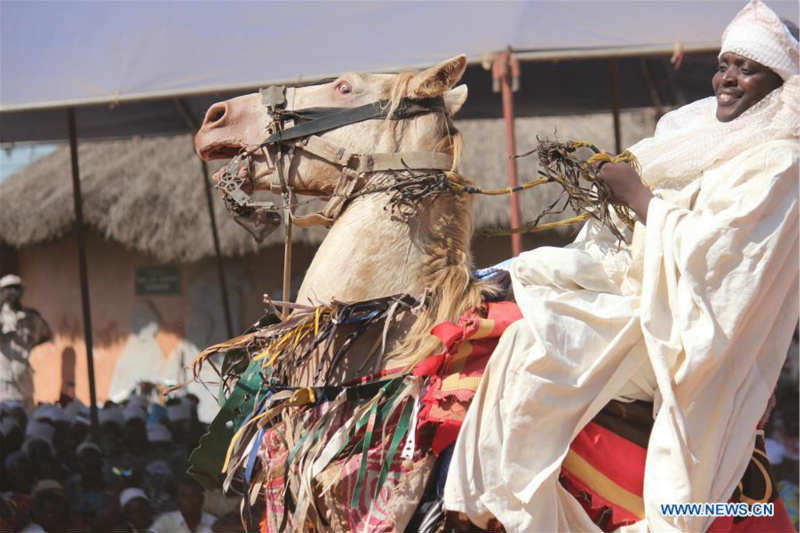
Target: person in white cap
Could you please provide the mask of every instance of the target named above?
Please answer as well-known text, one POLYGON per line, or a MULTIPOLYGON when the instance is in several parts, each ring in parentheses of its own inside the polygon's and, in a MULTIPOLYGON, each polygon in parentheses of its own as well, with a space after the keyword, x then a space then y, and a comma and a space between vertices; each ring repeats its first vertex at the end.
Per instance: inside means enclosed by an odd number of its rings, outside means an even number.
POLYGON ((0 278, 0 401, 15 400, 22 402, 28 411, 33 408, 33 371, 29 362, 30 351, 36 346, 52 339, 52 334, 49 326, 37 311, 22 306, 23 285, 20 276, 9 274, 0 278))
POLYGON ((64 492, 64 488, 58 481, 51 479, 40 479, 33 487, 31 494, 33 498, 32 515, 33 521, 21 531, 25 533, 54 533, 72 530, 72 522, 68 504, 64 492))
POLYGON ((204 495, 204 489, 193 478, 185 474, 180 479, 177 485, 176 498, 178 505, 178 510, 161 514, 156 519, 152 527, 156 533, 210 533, 216 520, 214 516, 203 511, 204 495))
MULTIPOLYGON (((752 0, 738 13, 723 34, 718 69, 712 80, 714 95, 666 114, 659 122, 654 136, 629 148, 640 164, 641 173, 628 164, 605 164, 598 172, 618 200, 630 206, 638 218, 631 241, 619 243, 609 231, 590 221, 566 248, 543 247, 519 255, 510 266, 514 295, 524 318, 507 328, 490 360, 455 443, 444 492, 444 508, 484 528, 498 519, 507 531, 602 531, 586 510, 596 510, 597 521, 623 510, 628 516, 614 526, 639 531, 707 531, 715 517, 662 512, 661 504, 749 501, 734 494, 754 454, 758 424, 775 385, 798 318, 798 161, 800 157, 800 83, 797 40, 763 1, 752 0), (601 426, 597 416, 614 400, 622 407, 644 404, 648 424, 643 443, 612 449, 596 460, 572 451, 585 440, 588 453, 623 438, 601 426), (639 451, 640 477, 626 485, 619 483, 635 459, 627 449, 639 451), (571 478, 586 483, 573 491, 559 480, 571 478), (607 488, 606 499, 592 498, 607 488)), ((786 522, 762 530, 792 530, 786 522)), ((775 520, 779 520, 780 500, 775 500, 775 520)))
POLYGON ((115 520, 112 516, 112 510, 114 506, 114 498, 110 494, 109 487, 103 477, 104 455, 100 446, 91 440, 87 440, 78 445, 75 451, 75 462, 71 465, 76 473, 69 478, 65 485, 73 517, 83 527, 95 530, 109 527, 115 520))
POLYGON ((147 416, 146 411, 139 405, 132 402, 125 406, 122 412, 125 423, 124 427, 125 445, 127 452, 138 457, 143 457, 147 451, 147 437, 146 422, 147 416))
POLYGON ((132 533, 154 533, 152 528, 154 515, 152 506, 148 497, 141 488, 133 487, 122 490, 119 496, 119 504, 128 529, 132 533))

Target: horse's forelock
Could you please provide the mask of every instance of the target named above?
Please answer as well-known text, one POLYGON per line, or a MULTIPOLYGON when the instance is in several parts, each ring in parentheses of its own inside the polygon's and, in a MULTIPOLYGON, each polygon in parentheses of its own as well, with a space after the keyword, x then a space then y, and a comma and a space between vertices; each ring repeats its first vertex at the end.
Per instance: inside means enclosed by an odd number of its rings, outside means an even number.
MULTIPOLYGON (((437 144, 433 150, 440 151, 452 154, 453 158, 453 165, 451 170, 455 172, 458 167, 463 149, 463 142, 461 134, 455 126, 450 117, 444 112, 435 112, 437 130, 444 136, 437 144)), ((392 121, 391 117, 400 105, 403 99, 410 96, 409 91, 409 86, 411 81, 417 73, 415 72, 403 72, 398 74, 392 82, 390 90, 387 116, 385 120, 392 121)))

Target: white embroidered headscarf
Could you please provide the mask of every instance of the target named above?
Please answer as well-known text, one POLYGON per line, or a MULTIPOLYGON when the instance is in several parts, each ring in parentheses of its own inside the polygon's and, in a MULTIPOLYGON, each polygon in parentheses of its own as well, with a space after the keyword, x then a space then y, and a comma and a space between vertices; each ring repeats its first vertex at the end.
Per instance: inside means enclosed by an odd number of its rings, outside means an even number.
POLYGON ((723 33, 720 54, 731 52, 755 61, 775 71, 785 82, 731 122, 720 122, 716 117, 716 97, 702 99, 665 114, 658 123, 654 136, 643 140, 629 147, 641 164, 643 182, 652 187, 678 189, 700 177, 701 173, 720 161, 731 158, 747 148, 770 140, 798 138, 800 131, 800 50, 798 43, 775 13, 760 0, 751 0, 734 18, 723 33))

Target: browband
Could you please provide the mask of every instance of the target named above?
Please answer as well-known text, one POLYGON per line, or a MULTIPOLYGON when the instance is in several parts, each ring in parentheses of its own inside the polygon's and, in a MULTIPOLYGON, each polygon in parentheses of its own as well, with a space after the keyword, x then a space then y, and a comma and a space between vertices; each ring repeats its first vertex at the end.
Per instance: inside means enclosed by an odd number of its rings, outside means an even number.
MULTIPOLYGON (((383 119, 387 117, 390 104, 389 100, 381 100, 353 108, 333 107, 315 107, 297 110, 276 110, 282 120, 294 120, 296 125, 274 133, 264 141, 263 145, 285 142, 332 130, 344 126, 372 119, 383 119)), ((398 120, 432 112, 445 111, 444 102, 441 97, 420 99, 403 98, 392 115, 391 119, 398 120)))

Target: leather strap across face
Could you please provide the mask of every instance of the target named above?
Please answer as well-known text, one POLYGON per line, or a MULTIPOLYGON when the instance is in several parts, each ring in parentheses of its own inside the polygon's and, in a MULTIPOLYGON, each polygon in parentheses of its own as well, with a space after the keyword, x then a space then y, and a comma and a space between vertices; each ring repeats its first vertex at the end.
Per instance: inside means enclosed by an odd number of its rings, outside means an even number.
MULTIPOLYGON (((267 145, 300 139, 348 125, 372 119, 386 119, 390 105, 389 100, 381 100, 354 108, 334 107, 318 107, 295 110, 282 110, 274 112, 280 120, 294 120, 296 125, 276 132, 266 139, 262 145, 267 145)), ((397 120, 404 119, 427 113, 445 111, 444 103, 441 97, 416 99, 403 98, 391 118, 397 120)))
MULTIPOLYGON (((290 222, 302 227, 321 225, 330 227, 349 201, 366 182, 365 176, 371 173, 410 170, 452 170, 453 159, 450 154, 438 152, 410 152, 357 154, 323 139, 318 134, 344 126, 372 119, 385 119, 389 116, 390 100, 381 100, 354 108, 318 107, 295 110, 287 109, 287 88, 279 86, 273 86, 261 90, 262 102, 268 109, 273 120, 272 133, 261 145, 262 150, 277 147, 277 167, 271 183, 271 190, 285 194, 292 186, 292 161, 298 150, 307 152, 339 168, 340 176, 328 201, 322 211, 303 216, 295 216, 290 212, 290 222), (285 178, 281 175, 283 160, 287 161, 285 178), (285 158, 284 148, 289 147, 289 157, 285 158), (284 129, 282 125, 290 121, 292 125, 284 129)), ((398 120, 434 112, 446 112, 443 99, 439 97, 418 99, 403 98, 391 114, 391 119, 398 120)))
MULTIPOLYGON (((370 173, 410 170, 451 170, 454 161, 450 154, 439 152, 406 152, 355 154, 318 136, 314 135, 293 145, 295 152, 299 150, 307 152, 336 166, 341 168, 340 177, 324 209, 320 212, 302 216, 293 216, 293 223, 302 227, 317 225, 331 226, 349 200, 366 181, 362 178, 370 173)), ((280 189, 280 184, 272 182, 272 189, 280 189)), ((291 175, 288 180, 291 187, 291 175)))

